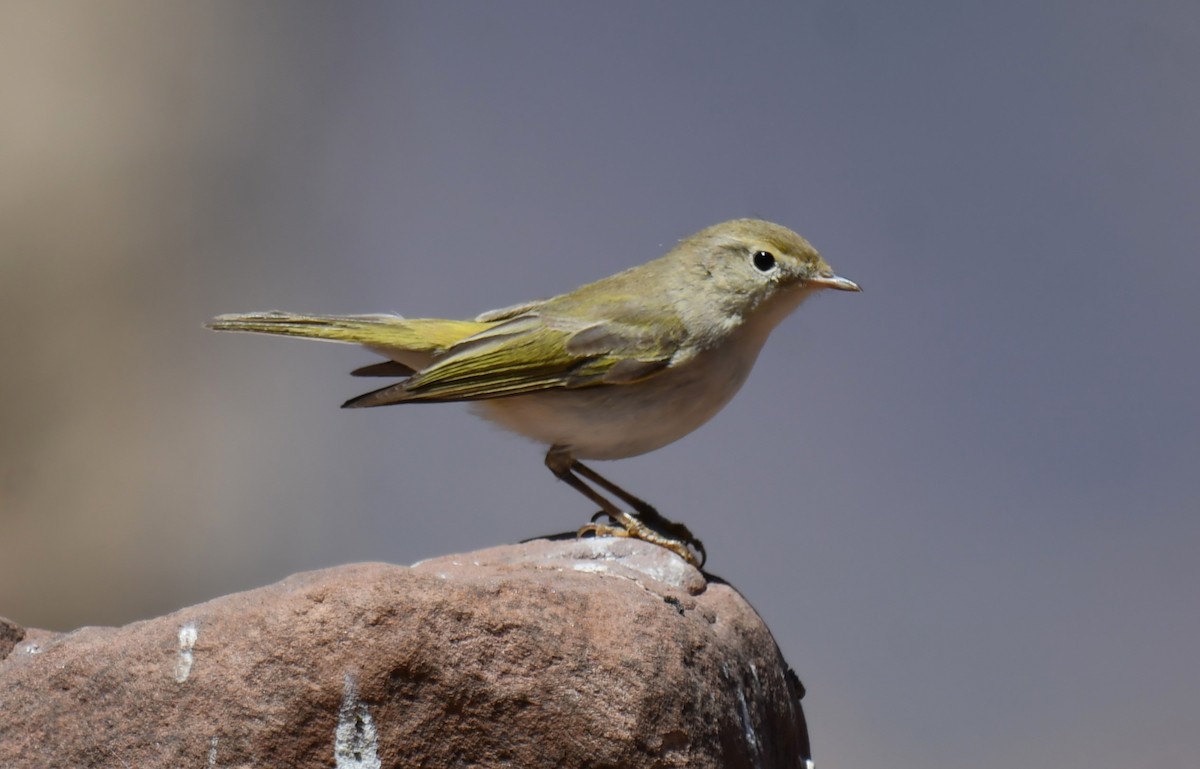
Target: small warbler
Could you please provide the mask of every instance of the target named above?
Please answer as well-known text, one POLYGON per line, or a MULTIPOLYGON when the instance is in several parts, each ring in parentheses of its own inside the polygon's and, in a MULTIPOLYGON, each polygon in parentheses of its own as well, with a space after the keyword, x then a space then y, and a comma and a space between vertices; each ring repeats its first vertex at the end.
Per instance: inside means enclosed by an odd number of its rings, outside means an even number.
POLYGON ((453 401, 473 401, 480 415, 550 447, 544 461, 551 471, 600 507, 610 524, 590 523, 579 531, 637 537, 665 546, 695 565, 703 564, 704 546, 689 531, 579 462, 583 459, 611 460, 643 454, 678 440, 712 418, 743 385, 770 331, 811 294, 822 289, 861 291, 856 283, 838 276, 806 240, 785 227, 762 220, 738 219, 711 226, 687 238, 663 256, 558 296, 486 312, 473 320, 407 319, 397 315, 304 315, 280 312, 220 315, 207 325, 214 330, 264 333, 358 344, 388 359, 353 371, 353 375, 399 377, 401 381, 346 401, 346 408, 453 401), (624 511, 594 487, 606 490, 633 509, 624 511))

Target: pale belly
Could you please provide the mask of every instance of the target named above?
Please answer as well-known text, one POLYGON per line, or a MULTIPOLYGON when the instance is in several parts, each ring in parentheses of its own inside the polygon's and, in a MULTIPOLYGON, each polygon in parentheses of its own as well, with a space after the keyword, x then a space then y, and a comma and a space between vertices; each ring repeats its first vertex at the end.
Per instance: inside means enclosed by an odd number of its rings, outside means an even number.
POLYGON ((671 369, 640 383, 553 390, 528 395, 474 402, 473 409, 481 416, 546 445, 564 446, 578 459, 617 459, 646 453, 678 440, 711 419, 734 396, 745 380, 758 354, 757 346, 734 354, 724 350, 708 351, 677 368, 671 369))

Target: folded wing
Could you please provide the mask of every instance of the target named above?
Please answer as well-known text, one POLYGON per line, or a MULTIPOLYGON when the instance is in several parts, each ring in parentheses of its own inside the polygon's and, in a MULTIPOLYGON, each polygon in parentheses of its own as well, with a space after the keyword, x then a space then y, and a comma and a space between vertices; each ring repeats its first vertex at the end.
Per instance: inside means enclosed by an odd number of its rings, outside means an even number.
POLYGON ((610 323, 586 324, 544 318, 535 312, 492 323, 489 327, 454 344, 407 380, 347 401, 345 407, 367 407, 409 402, 435 402, 498 398, 558 388, 574 388, 605 384, 627 384, 648 378, 668 367, 676 348, 673 344, 656 343, 637 329, 610 323))

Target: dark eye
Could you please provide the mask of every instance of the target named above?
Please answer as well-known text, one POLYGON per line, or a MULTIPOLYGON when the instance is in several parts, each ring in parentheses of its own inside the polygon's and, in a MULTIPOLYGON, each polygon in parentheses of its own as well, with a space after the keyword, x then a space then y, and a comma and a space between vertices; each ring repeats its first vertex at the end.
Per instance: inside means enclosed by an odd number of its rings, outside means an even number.
POLYGON ((764 273, 770 272, 776 265, 776 259, 774 255, 766 251, 758 251, 753 255, 752 260, 755 268, 764 273))

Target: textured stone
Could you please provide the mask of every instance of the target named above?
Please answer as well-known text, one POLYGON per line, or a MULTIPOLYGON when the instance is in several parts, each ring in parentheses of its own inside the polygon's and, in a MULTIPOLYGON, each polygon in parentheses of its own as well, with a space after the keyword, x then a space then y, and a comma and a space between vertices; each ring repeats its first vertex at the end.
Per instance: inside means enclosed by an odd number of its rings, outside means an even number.
POLYGON ((0 661, 2 661, 11 651, 25 636, 25 629, 9 621, 0 616, 0 661))
POLYGON ((761 619, 732 588, 697 571, 663 548, 632 540, 590 539, 534 542, 425 561, 410 568, 381 564, 360 564, 295 575, 268 587, 216 599, 166 616, 117 628, 90 627, 59 635, 0 622, 0 766, 7 767, 638 767, 803 767, 808 748, 798 686, 761 619))

